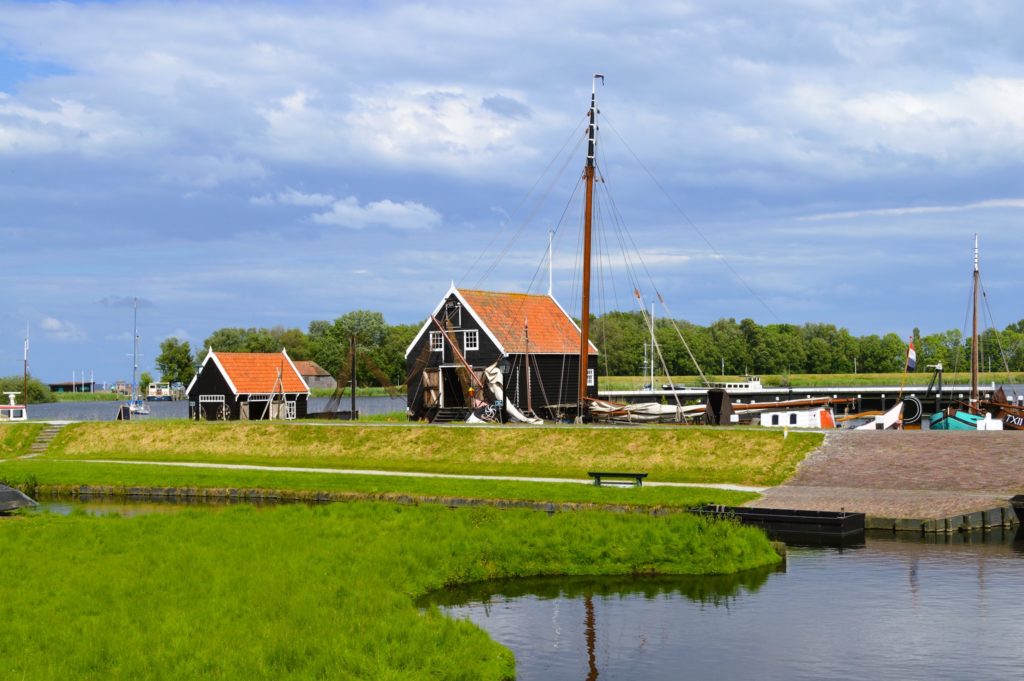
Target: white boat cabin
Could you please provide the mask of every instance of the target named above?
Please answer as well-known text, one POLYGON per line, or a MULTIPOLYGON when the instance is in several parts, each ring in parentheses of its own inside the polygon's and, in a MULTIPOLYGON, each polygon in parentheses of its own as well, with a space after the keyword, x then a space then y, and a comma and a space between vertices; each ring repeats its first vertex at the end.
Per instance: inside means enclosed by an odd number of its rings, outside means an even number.
POLYGON ((20 405, 16 404, 15 397, 21 392, 6 392, 10 403, 5 405, 0 405, 0 422, 23 421, 27 421, 27 409, 25 405, 20 405))
POLYGON ((781 427, 815 429, 836 429, 835 417, 830 409, 820 408, 805 410, 794 410, 772 411, 764 412, 760 416, 762 427, 781 427))

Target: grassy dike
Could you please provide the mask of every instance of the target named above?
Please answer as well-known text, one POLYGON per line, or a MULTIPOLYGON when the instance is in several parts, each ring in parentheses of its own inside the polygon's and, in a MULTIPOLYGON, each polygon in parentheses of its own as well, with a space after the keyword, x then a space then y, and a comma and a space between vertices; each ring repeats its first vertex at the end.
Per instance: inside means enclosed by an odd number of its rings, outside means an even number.
POLYGON ((42 424, 34 423, 9 424, 0 424, 0 459, 21 456, 28 453, 30 446, 43 428, 42 424))
POLYGON ((63 428, 44 458, 66 461, 97 459, 129 461, 205 462, 225 464, 246 464, 535 477, 585 478, 588 470, 648 471, 650 481, 775 485, 789 477, 803 458, 823 441, 821 433, 791 432, 786 438, 782 432, 769 430, 681 427, 436 427, 416 425, 320 425, 308 423, 207 423, 150 421, 125 423, 79 423, 63 428))
POLYGON ((514 678, 512 654, 471 623, 449 620, 436 609, 418 610, 414 598, 436 589, 487 579, 542 575, 677 574, 725 574, 780 561, 761 531, 685 515, 661 517, 601 512, 543 513, 485 508, 451 510, 436 506, 409 507, 376 502, 311 507, 298 505, 266 509, 247 507, 131 517, 25 516, 0 520, 0 617, 0 668, 5 679, 179 678, 500 679, 514 678))

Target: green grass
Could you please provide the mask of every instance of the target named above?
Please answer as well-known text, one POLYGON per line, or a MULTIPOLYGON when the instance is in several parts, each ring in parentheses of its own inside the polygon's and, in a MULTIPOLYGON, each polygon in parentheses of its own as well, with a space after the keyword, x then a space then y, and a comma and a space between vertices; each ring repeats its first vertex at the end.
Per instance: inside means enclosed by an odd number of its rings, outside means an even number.
POLYGON ((497 501, 517 501, 619 505, 643 507, 689 507, 707 504, 739 505, 757 498, 757 494, 705 488, 644 487, 636 488, 597 487, 579 484, 408 477, 178 468, 154 465, 95 464, 33 459, 7 462, 0 467, 0 482, 24 488, 30 493, 72 494, 82 485, 111 487, 118 493, 129 487, 200 489, 207 490, 271 490, 283 496, 310 498, 320 493, 359 498, 387 499, 404 496, 420 499, 452 498, 497 501))
POLYGON ((659 517, 601 512, 555 513, 481 508, 454 510, 433 506, 409 507, 375 502, 309 507, 299 505, 260 510, 249 507, 138 516, 21 516, 0 521, 0 613, 3 617, 0 656, 4 679, 138 678, 295 679, 508 679, 515 673, 512 655, 470 622, 448 619, 435 608, 419 611, 414 599, 435 589, 488 579, 541 575, 698 574, 728 573, 776 563, 780 560, 760 530, 683 515, 659 517))
POLYGON ((821 433, 791 433, 754 429, 679 427, 441 427, 417 425, 324 425, 250 422, 246 423, 139 422, 77 423, 64 428, 44 456, 54 459, 107 459, 153 461, 195 461, 219 463, 369 469, 468 474, 583 478, 589 469, 649 472, 649 481, 775 485, 787 479, 807 454, 823 442, 821 433))
POLYGON ((129 396, 121 395, 116 393, 103 391, 94 393, 86 392, 75 392, 71 393, 63 392, 52 392, 53 399, 58 402, 103 402, 129 400, 129 396))
MULTIPOLYGON (((915 372, 905 375, 898 373, 818 374, 761 375, 762 384, 766 387, 808 387, 900 385, 903 380, 906 385, 928 385, 932 376, 931 372, 915 372)), ((608 377, 602 376, 599 381, 600 390, 637 390, 651 379, 640 376, 620 376, 608 377)), ((1022 378, 1021 374, 996 372, 988 373, 982 372, 979 379, 982 384, 1020 383, 1022 378)), ((945 372, 943 377, 944 385, 959 384, 967 384, 971 381, 969 372, 945 372)), ((702 385, 699 376, 675 376, 671 381, 676 384, 697 387, 702 385)), ((745 376, 726 376, 708 375, 709 381, 745 381, 745 376)), ((659 388, 668 381, 662 377, 656 377, 655 387, 659 388)))
POLYGON ((21 456, 28 453, 30 446, 42 429, 42 424, 34 423, 22 423, 20 424, 0 424, 0 459, 21 456))

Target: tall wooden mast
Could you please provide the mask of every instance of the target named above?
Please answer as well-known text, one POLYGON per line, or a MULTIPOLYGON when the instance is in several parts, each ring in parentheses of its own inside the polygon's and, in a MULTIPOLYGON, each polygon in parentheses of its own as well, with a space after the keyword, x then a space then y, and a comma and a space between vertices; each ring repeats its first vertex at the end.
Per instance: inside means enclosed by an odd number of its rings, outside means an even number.
POLYGON ((587 410, 587 382, 589 349, 591 254, 593 206, 593 196, 595 173, 597 119, 596 92, 596 82, 599 77, 604 84, 604 77, 600 74, 594 74, 592 85, 592 95, 589 115, 588 138, 588 153, 584 172, 585 194, 583 248, 582 259, 583 264, 582 281, 581 327, 581 339, 579 365, 579 416, 583 416, 587 410))
POLYGON ((979 400, 979 346, 978 323, 978 311, 980 280, 978 246, 978 237, 975 233, 973 283, 973 307, 972 330, 971 371, 970 404, 972 408, 977 407, 979 400))

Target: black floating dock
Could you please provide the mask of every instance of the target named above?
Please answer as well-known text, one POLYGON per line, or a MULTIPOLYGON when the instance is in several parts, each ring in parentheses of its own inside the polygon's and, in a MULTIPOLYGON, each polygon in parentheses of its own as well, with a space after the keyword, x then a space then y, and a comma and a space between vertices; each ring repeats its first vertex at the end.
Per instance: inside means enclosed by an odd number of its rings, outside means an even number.
POLYGON ((845 537, 849 535, 862 534, 865 528, 865 514, 828 511, 741 507, 734 507, 715 505, 708 505, 692 509, 691 512, 702 515, 734 518, 744 524, 755 525, 763 528, 771 534, 782 533, 836 537, 845 537))
POLYGON ((2 484, 0 484, 0 514, 9 513, 20 509, 33 507, 38 505, 35 501, 18 490, 2 484))

